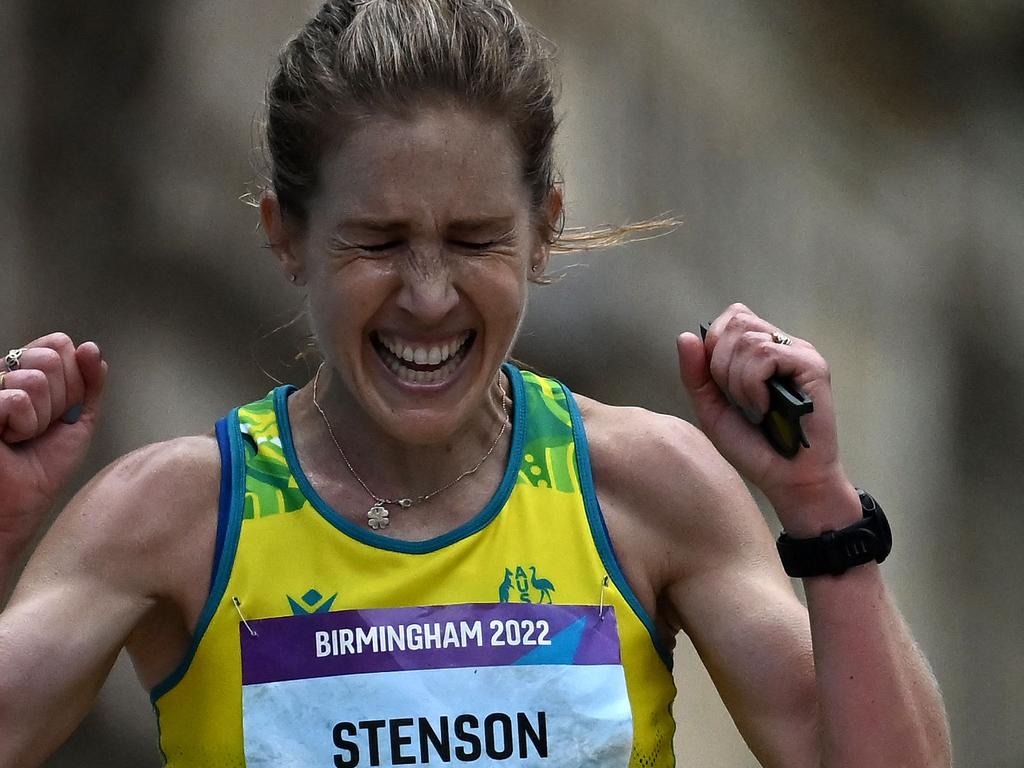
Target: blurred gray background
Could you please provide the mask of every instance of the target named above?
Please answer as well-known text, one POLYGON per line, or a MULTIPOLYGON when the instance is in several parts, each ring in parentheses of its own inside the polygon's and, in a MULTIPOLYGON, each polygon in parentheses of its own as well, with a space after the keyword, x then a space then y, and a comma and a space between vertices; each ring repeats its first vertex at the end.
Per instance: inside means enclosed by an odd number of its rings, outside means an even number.
MULTIPOLYGON (((1024 4, 1014 0, 746 0, 520 0, 519 7, 559 44, 563 85, 561 151, 571 226, 618 223, 671 211, 686 223, 670 237, 561 263, 584 262, 557 285, 536 289, 518 355, 588 395, 691 417, 676 376, 673 338, 738 299, 818 347, 833 364, 842 445, 850 476, 873 491, 890 513, 898 543, 883 571, 944 689, 960 767, 1024 768, 1024 635, 1021 491, 1024 421, 1024 4)), ((0 342, 12 346, 57 328, 100 343, 112 365, 105 420, 82 477, 140 444, 206 430, 230 407, 260 395, 273 384, 260 369, 301 384, 306 370, 287 364, 301 343, 300 333, 267 334, 301 310, 300 296, 283 281, 260 241, 254 211, 238 201, 254 181, 254 119, 276 50, 315 6, 312 2, 217 0, 110 0, 84 3, 3 0, 0 17, 0 342)), ((156 766, 155 729, 147 697, 122 659, 89 719, 47 766, 156 766)), ((692 651, 683 647, 678 662, 679 765, 724 768, 755 766, 692 651)))

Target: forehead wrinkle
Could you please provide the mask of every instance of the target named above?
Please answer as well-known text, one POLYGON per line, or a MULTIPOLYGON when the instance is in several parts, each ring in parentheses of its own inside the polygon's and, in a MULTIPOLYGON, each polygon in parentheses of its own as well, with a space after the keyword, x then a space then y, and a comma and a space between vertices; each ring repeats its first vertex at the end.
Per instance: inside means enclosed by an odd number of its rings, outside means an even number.
POLYGON ((329 221, 339 222, 347 217, 416 221, 439 230, 443 222, 515 211, 528 193, 522 181, 518 148, 507 126, 471 113, 427 110, 411 121, 382 117, 367 123, 347 138, 331 155, 324 158, 324 197, 329 221))

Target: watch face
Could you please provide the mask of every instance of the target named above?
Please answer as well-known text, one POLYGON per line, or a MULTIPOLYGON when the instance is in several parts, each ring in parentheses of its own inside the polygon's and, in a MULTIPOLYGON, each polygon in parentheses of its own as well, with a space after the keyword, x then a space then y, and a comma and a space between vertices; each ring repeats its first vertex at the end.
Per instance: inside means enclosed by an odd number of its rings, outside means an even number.
POLYGON ((893 531, 889 525, 889 521, 878 502, 865 492, 861 492, 861 503, 864 508, 864 519, 868 521, 871 531, 879 540, 879 551, 875 559, 880 563, 887 558, 893 547, 893 531))
POLYGON ((890 525, 886 517, 879 507, 877 515, 879 522, 879 528, 882 533, 883 539, 887 549, 891 549, 892 543, 892 534, 890 525))

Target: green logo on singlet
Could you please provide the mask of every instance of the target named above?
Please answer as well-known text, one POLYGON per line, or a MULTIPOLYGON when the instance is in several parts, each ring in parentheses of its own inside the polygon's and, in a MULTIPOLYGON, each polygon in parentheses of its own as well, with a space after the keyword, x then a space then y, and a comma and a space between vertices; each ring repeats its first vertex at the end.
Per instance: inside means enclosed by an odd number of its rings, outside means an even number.
POLYGON ((325 598, 322 594, 315 589, 310 589, 297 600, 289 595, 286 596, 294 616, 308 615, 329 612, 337 595, 337 593, 325 598))
POLYGON ((543 604, 552 602, 551 593, 555 591, 555 586, 550 580, 538 576, 536 566, 531 565, 525 568, 521 565, 517 565, 514 570, 506 567, 504 571, 504 577, 498 589, 500 603, 514 602, 543 604))

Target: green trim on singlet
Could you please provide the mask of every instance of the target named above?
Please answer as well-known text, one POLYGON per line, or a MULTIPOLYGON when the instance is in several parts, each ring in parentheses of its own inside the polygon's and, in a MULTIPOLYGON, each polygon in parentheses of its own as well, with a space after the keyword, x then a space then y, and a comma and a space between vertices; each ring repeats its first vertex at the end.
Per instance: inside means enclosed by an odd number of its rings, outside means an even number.
POLYGON ((575 399, 565 385, 560 383, 568 403, 576 449, 577 470, 587 516, 594 543, 610 577, 629 605, 648 631, 655 649, 669 671, 673 670, 673 656, 658 634, 653 620, 640 601, 626 579, 614 550, 597 497, 592 474, 588 445, 581 414, 575 399))
POLYGON ((512 412, 510 416, 512 425, 512 438, 506 468, 498 488, 486 506, 474 517, 446 534, 423 541, 406 541, 384 536, 352 523, 334 510, 315 490, 303 470, 294 447, 286 399, 292 388, 280 387, 273 393, 283 453, 299 488, 319 514, 341 532, 369 546, 406 554, 426 554, 444 548, 485 528, 498 514, 507 502, 516 483, 519 470, 522 463, 527 422, 526 399, 521 373, 513 365, 506 363, 503 368, 511 383, 512 412))
MULTIPOLYGON (((222 551, 214 557, 219 557, 217 572, 199 617, 189 650, 181 662, 166 678, 151 689, 150 698, 155 710, 157 700, 176 685, 186 674, 207 629, 223 598, 233 567, 241 529, 246 467, 239 426, 238 408, 234 408, 228 417, 227 422, 231 465, 230 504, 222 551)), ((222 463, 221 472, 225 470, 222 463)))

